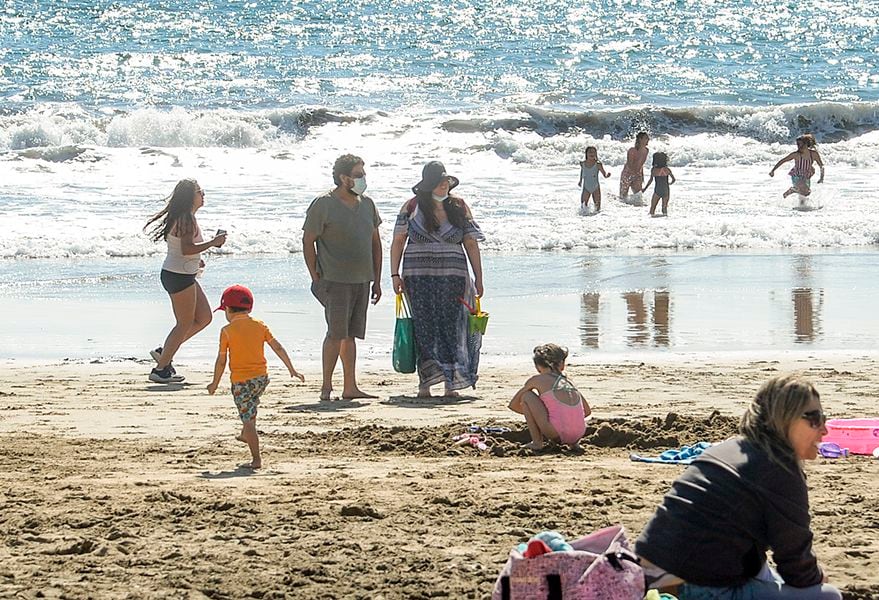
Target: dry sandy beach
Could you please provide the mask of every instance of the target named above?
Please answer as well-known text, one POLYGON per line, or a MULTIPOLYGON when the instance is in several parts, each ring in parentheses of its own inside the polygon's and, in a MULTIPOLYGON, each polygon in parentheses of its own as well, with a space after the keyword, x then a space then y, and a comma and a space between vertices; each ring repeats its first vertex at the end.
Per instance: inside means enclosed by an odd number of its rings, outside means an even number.
MULTIPOLYGON (((318 372, 306 369, 306 385, 286 379, 272 366, 274 381, 263 399, 259 417, 265 468, 255 473, 238 466, 250 459, 246 447, 233 440, 239 426, 229 394, 206 395, 210 364, 181 364, 191 381, 181 386, 157 386, 146 381, 147 362, 130 360, 28 364, 8 360, 0 366, 0 451, 7 466, 0 474, 0 598, 486 598, 511 546, 539 530, 556 529, 571 537, 620 521, 635 537, 681 468, 630 462, 627 455, 635 449, 648 454, 698 440, 719 441, 734 432, 736 418, 762 380, 789 369, 805 372, 816 383, 828 412, 840 417, 876 415, 879 378, 876 356, 817 357, 777 353, 774 360, 679 357, 619 363, 572 363, 568 371, 594 406, 595 416, 583 455, 551 451, 535 457, 517 449, 526 434, 524 425, 505 410, 506 400, 529 373, 527 359, 485 368, 475 395, 447 403, 413 399, 415 379, 392 372, 384 362, 361 364, 362 387, 381 395, 374 401, 320 403, 317 399, 318 372), (453 446, 450 438, 471 423, 512 425, 514 433, 490 439, 490 452, 453 446)), ((860 456, 843 461, 819 460, 807 465, 817 555, 847 599, 879 599, 879 461, 860 456)))

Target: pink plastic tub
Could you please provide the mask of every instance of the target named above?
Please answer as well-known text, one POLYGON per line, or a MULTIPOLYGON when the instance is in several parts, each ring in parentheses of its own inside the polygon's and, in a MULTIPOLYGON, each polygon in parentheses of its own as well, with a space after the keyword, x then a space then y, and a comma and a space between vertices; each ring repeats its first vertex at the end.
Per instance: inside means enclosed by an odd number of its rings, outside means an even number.
POLYGON ((868 419, 832 419, 827 421, 826 426, 829 433, 823 438, 822 442, 833 442, 844 448, 848 448, 851 453, 870 455, 879 445, 879 418, 872 418, 868 419))

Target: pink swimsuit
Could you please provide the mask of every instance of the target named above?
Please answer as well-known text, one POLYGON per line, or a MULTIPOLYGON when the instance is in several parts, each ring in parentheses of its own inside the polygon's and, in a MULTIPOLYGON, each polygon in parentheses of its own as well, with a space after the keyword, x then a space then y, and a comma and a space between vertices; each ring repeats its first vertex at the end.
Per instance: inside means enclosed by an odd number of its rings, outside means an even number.
POLYGON ((580 398, 579 393, 567 380, 563 375, 559 375, 551 390, 546 391, 539 396, 548 411, 548 419, 558 433, 560 442, 567 445, 576 444, 584 435, 586 427, 584 410, 582 400, 573 405, 567 404, 559 400, 555 394, 556 389, 575 394, 580 398), (560 380, 564 380, 563 387, 559 386, 560 380))

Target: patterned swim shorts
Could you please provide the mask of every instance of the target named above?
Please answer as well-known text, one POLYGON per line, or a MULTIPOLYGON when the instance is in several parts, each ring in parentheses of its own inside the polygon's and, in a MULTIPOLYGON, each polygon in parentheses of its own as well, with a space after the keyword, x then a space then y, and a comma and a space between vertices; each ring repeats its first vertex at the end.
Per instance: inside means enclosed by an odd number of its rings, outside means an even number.
POLYGON ((242 382, 232 383, 232 394, 242 422, 246 422, 255 418, 260 397, 265 390, 269 382, 268 375, 262 375, 242 382))

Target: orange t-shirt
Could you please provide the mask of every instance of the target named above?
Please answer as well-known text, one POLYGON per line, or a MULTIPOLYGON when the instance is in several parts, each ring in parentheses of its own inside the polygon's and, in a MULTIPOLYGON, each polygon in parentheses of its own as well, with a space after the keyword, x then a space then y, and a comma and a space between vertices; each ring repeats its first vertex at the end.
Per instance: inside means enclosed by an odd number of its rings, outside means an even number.
POLYGON ((264 344, 272 341, 274 337, 266 325, 262 322, 252 318, 244 312, 240 316, 233 316, 231 322, 222 328, 220 336, 220 354, 224 355, 228 352, 230 364, 231 382, 239 383, 268 373, 264 351, 264 344))

